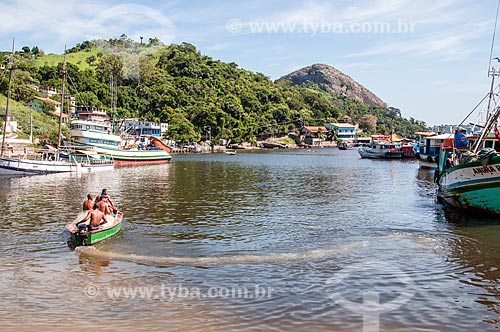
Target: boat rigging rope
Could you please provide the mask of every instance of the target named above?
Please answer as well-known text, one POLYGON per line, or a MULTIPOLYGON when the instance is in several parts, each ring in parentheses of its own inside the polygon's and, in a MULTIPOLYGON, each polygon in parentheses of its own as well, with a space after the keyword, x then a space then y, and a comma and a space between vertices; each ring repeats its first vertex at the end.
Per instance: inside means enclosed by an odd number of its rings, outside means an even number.
POLYGON ((494 46, 496 34, 496 31, 498 19, 500 7, 500 0, 499 0, 497 6, 496 16, 495 21, 492 39, 490 54, 489 60, 488 71, 488 76, 490 72, 492 59, 494 46))

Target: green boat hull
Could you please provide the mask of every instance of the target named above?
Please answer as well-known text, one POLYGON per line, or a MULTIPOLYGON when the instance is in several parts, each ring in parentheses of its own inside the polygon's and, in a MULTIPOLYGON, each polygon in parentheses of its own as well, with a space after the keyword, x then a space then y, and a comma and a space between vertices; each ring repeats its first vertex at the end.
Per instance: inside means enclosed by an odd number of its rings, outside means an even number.
POLYGON ((86 215, 86 211, 80 213, 74 221, 67 226, 67 230, 70 232, 71 236, 70 240, 68 242, 69 247, 92 245, 111 237, 118 233, 121 230, 123 217, 123 213, 119 211, 114 217, 115 217, 113 224, 109 226, 103 225, 98 229, 89 231, 84 224, 84 229, 80 229, 77 225, 81 219, 86 215))
POLYGON ((121 222, 113 227, 105 230, 99 231, 89 232, 86 237, 80 236, 75 234, 73 235, 74 239, 74 243, 78 246, 87 245, 92 245, 111 237, 118 233, 121 229, 121 222))
POLYGON ((443 152, 444 155, 440 156, 440 169, 442 170, 438 180, 439 187, 438 192, 438 199, 443 205, 466 210, 471 210, 493 214, 500 214, 500 157, 495 156, 490 159, 487 165, 483 165, 478 161, 467 163, 446 169, 443 165, 446 152, 443 152))
POLYGON ((462 209, 473 210, 495 214, 500 214, 500 183, 499 183, 492 187, 465 191, 459 191, 439 192, 438 197, 439 201, 445 205, 462 209))

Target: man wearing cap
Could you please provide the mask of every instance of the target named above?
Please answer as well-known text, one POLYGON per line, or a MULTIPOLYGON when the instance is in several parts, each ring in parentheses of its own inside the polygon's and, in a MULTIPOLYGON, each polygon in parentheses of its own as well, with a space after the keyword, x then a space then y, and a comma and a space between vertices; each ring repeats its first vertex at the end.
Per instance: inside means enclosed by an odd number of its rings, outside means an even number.
POLYGON ((459 148, 458 149, 467 147, 469 142, 467 142, 469 141, 464 139, 466 136, 466 131, 465 129, 460 127, 455 132, 454 136, 454 140, 455 148, 459 148))

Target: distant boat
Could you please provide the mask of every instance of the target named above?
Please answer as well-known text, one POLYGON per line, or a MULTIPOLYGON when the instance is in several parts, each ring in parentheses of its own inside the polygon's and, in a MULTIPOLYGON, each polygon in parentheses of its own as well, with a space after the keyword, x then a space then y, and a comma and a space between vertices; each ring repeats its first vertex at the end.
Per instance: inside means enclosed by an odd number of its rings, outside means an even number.
POLYGON ((147 138, 151 141, 151 146, 140 146, 138 145, 126 148, 121 146, 122 140, 120 136, 111 133, 111 125, 103 122, 75 120, 71 122, 70 129, 71 144, 77 144, 88 147, 92 147, 98 154, 107 155, 113 158, 116 166, 142 165, 151 164, 161 164, 168 163, 172 158, 168 151, 170 148, 158 138, 152 137, 147 138))
POLYGON ((81 165, 75 161, 53 160, 46 160, 30 159, 16 158, 0 157, 0 175, 28 175, 45 174, 58 173, 77 172, 79 168, 81 171, 81 165))
POLYGON ((78 150, 73 151, 69 150, 46 149, 36 152, 30 152, 23 155, 17 155, 14 157, 0 157, 0 175, 11 176, 22 175, 20 176, 29 175, 76 172, 77 173, 91 173, 99 171, 110 170, 114 169, 114 159, 93 155, 90 151, 78 150))
POLYGON ((339 150, 352 150, 354 147, 352 143, 346 142, 348 143, 344 142, 341 142, 340 144, 339 142, 337 146, 339 150))
POLYGON ((66 228, 71 235, 71 238, 69 243, 71 247, 78 246, 82 246, 93 245, 118 233, 121 229, 123 214, 120 210, 115 214, 106 216, 107 221, 95 230, 88 230, 88 223, 77 223, 83 219, 88 211, 82 211, 73 222, 66 226, 66 228))
POLYGON ((236 151, 228 151, 230 150, 224 152, 226 153, 224 154, 229 155, 236 155, 236 151))
POLYGON ((69 149, 67 146, 66 150, 62 150, 60 153, 62 160, 67 159, 69 160, 72 159, 79 163, 79 169, 76 171, 87 172, 94 172, 114 169, 114 161, 112 157, 107 155, 100 155, 95 151, 91 149, 82 149, 82 147, 75 149, 69 149))
POLYGON ((358 147, 358 152, 362 158, 381 159, 395 159, 402 158, 404 152, 400 150, 397 144, 385 141, 376 141, 369 147, 358 147))
POLYGON ((421 168, 433 169, 437 169, 438 165, 439 154, 441 147, 447 139, 453 139, 453 135, 449 134, 444 134, 438 135, 432 132, 419 132, 415 133, 419 136, 418 144, 418 148, 415 153, 415 156, 418 161, 421 168))

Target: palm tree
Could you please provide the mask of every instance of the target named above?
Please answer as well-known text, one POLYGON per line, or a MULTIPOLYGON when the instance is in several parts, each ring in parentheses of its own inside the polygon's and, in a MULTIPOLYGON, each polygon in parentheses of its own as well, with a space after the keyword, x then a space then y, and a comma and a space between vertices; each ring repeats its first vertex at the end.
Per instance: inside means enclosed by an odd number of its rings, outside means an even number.
POLYGON ((331 141, 329 142, 337 141, 338 139, 337 133, 337 129, 336 128, 332 126, 330 130, 327 133, 327 140, 331 141))

